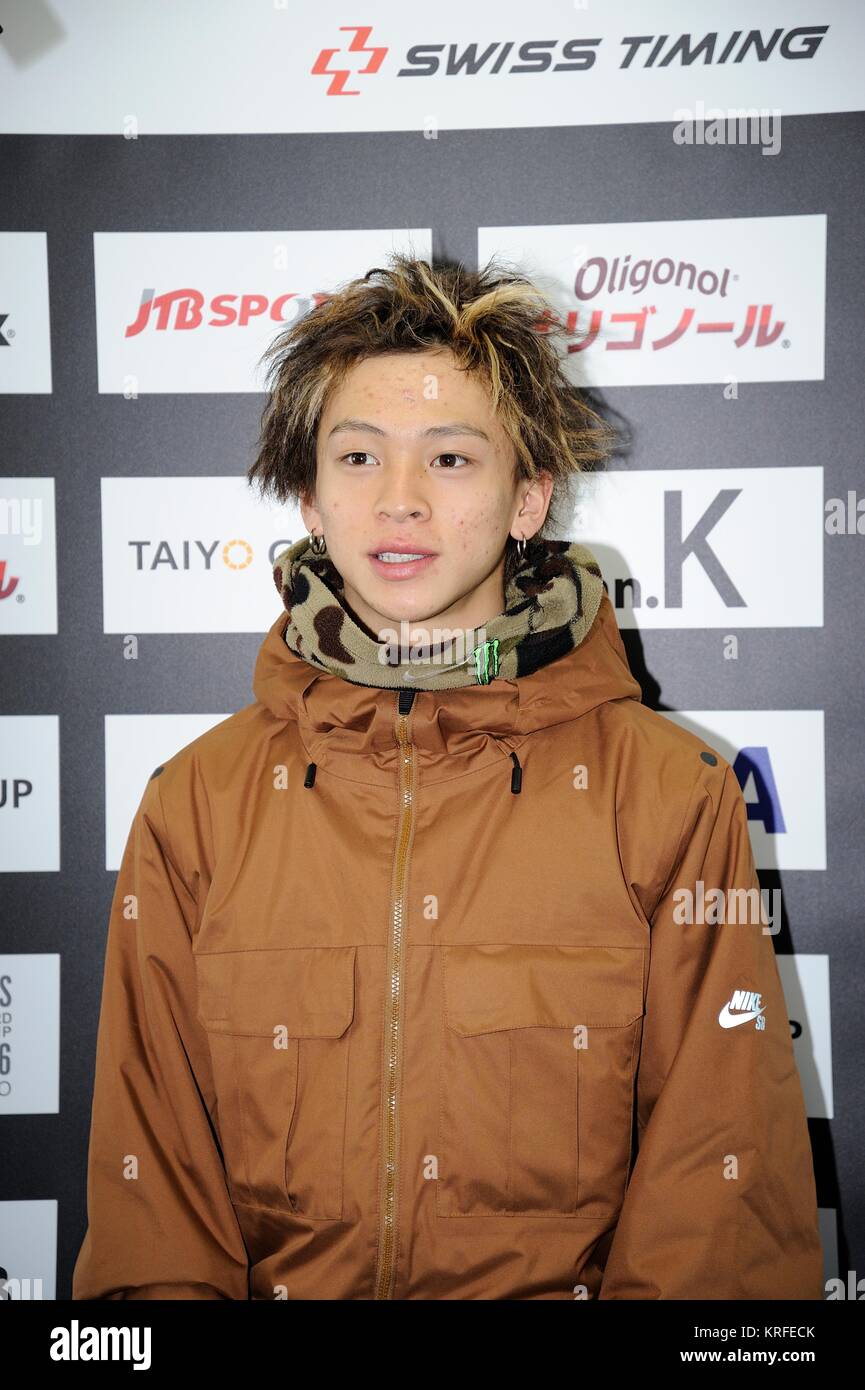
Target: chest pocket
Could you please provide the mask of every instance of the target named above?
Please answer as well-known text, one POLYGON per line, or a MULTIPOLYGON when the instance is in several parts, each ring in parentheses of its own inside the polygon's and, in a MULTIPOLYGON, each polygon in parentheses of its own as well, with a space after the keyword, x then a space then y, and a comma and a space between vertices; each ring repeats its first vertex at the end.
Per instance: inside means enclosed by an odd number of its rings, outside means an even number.
POLYGON ((444 1019, 441 1032, 437 1212, 441 1216, 537 1215, 606 1216, 618 1211, 626 1186, 631 1153, 635 1066, 642 1034, 644 949, 623 947, 504 945, 446 945, 441 948, 444 1019))
POLYGON ((231 951, 196 956, 200 1019, 208 1033, 217 1103, 215 1118, 233 1199, 241 1203, 291 1210, 308 1217, 342 1217, 345 1131, 349 1056, 355 1001, 355 946, 231 951))

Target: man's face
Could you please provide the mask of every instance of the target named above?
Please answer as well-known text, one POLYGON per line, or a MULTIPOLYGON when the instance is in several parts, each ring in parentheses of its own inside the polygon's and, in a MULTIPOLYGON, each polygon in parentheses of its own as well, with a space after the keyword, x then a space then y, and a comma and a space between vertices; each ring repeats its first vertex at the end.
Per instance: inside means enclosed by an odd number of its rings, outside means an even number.
POLYGON ((316 497, 300 507, 306 528, 324 533, 330 557, 344 580, 346 602, 374 632, 404 621, 417 625, 462 628, 477 627, 503 610, 503 558, 507 535, 531 537, 543 525, 553 482, 547 473, 532 481, 516 477, 514 447, 494 414, 487 391, 478 379, 459 369, 450 349, 374 356, 355 365, 324 409, 317 436, 316 497))

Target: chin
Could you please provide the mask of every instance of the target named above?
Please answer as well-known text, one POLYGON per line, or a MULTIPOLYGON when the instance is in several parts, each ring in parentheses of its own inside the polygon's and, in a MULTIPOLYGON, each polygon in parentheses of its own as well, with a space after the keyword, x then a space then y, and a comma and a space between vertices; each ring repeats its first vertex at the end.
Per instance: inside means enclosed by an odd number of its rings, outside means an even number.
POLYGON ((395 626, 402 622, 422 624, 439 615, 448 605, 450 601, 445 597, 438 599, 433 595, 420 594, 416 588, 411 594, 398 595, 393 593, 390 585, 385 593, 372 593, 363 595, 366 602, 389 623, 395 626))
POLYGON ((422 624, 437 613, 435 606, 424 602, 409 602, 402 604, 395 604, 391 597, 387 602, 383 599, 376 603, 374 599, 371 605, 390 624, 397 625, 401 622, 412 624, 422 624))

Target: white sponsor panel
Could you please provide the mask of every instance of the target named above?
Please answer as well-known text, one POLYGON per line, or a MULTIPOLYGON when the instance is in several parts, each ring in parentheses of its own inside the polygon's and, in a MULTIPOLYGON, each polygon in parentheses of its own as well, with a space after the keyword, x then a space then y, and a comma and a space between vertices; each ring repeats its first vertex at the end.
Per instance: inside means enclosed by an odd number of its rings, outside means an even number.
POLYGON ((576 383, 600 386, 714 383, 735 383, 824 379, 825 339, 826 214, 513 227, 481 227, 478 233, 479 263, 494 255, 510 259, 546 293, 568 335, 563 340, 570 378, 576 383))
POLYGON ((0 715, 0 873, 56 871, 60 869, 59 782, 59 721, 57 715, 0 715))
MULTIPOLYGON (((50 314, 48 272, 47 234, 39 231, 12 232, 3 230, 0 234, 0 394, 47 394, 52 392, 50 314)), ((0 75, 0 89, 6 78, 0 75)))
POLYGON ((119 870, 132 823, 148 782, 156 768, 204 733, 230 716, 225 714, 153 714, 131 715, 116 714, 105 716, 106 836, 106 870, 119 870))
POLYGON ((331 0, 307 8, 281 0, 255 7, 238 0, 184 0, 183 5, 156 7, 144 1, 52 0, 51 17, 62 42, 39 42, 37 63, 32 60, 29 25, 9 25, 0 54, 0 127, 5 132, 134 135, 343 131, 456 130, 670 121, 675 108, 693 105, 697 93, 707 105, 782 109, 784 115, 862 109, 863 34, 857 6, 848 0, 825 0, 804 8, 787 0, 729 0, 716 11, 679 0, 606 0, 603 5, 540 0, 530 6, 507 0, 493 6, 441 0, 430 10, 386 0, 371 0, 357 12, 331 0))
POLYGON ((834 1119, 833 1075, 831 1033, 829 955, 820 953, 780 953, 776 956, 792 1031, 794 1055, 802 1084, 808 1117, 834 1119))
POLYGON ((718 628, 727 632, 756 627, 810 627, 823 625, 823 469, 811 466, 798 468, 753 468, 617 471, 587 476, 581 481, 579 499, 562 535, 588 544, 598 559, 621 628, 718 628))
POLYGON ((60 956, 56 954, 0 954, 0 1115, 55 1114, 59 1109, 59 1042, 60 956))
POLYGON ((346 282, 365 275, 373 266, 385 265, 392 251, 404 250, 423 258, 431 254, 430 230, 322 230, 308 231, 94 232, 98 370, 99 393, 119 393, 131 400, 144 393, 264 392, 268 365, 260 359, 275 337, 346 282))
POLYGON ((5 1273, 0 1274, 0 1301, 56 1300, 57 1233, 58 1205, 56 1199, 0 1200, 0 1266, 5 1273))
POLYGON ((0 635, 31 635, 54 634, 58 633, 55 504, 55 487, 53 477, 0 477, 0 635))
POLYGON ((282 601, 273 581, 273 560, 285 547, 308 533, 298 510, 294 505, 264 504, 244 477, 102 478, 103 605, 105 633, 265 632, 279 616, 282 601))
POLYGON ((739 780, 748 809, 748 828, 757 869, 800 870, 826 870, 824 710, 703 710, 661 711, 666 717, 698 736, 732 765, 739 780))

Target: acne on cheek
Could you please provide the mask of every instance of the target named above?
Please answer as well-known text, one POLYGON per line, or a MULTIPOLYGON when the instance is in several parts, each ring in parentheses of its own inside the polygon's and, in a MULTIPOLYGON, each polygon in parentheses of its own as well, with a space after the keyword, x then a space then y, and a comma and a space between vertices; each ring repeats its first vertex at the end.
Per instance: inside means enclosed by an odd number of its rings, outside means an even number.
POLYGON ((493 513, 482 513, 471 518, 454 518, 452 522, 452 533, 460 553, 467 557, 471 557, 479 563, 484 563, 493 557, 494 551, 492 539, 498 532, 501 525, 501 518, 493 513))
POLYGON ((478 533, 488 536, 492 535, 502 526, 505 519, 494 507, 489 507, 468 518, 462 516, 453 518, 454 528, 459 531, 467 531, 473 542, 478 533))

